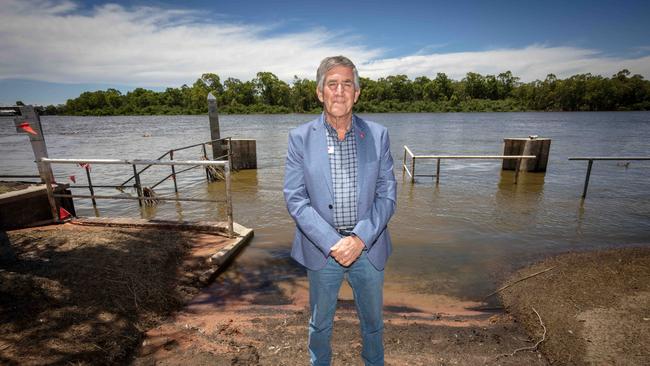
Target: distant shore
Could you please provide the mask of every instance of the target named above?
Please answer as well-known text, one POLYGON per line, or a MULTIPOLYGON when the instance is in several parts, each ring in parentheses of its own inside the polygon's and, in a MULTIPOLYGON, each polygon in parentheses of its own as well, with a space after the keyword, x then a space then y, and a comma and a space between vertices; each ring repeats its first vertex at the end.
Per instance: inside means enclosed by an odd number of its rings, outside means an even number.
MULTIPOLYGON (((508 70, 497 75, 486 75, 470 72, 461 80, 450 79, 445 73, 438 73, 433 77, 421 76, 411 79, 404 75, 392 75, 375 80, 360 77, 361 94, 355 108, 358 113, 421 112, 482 112, 567 111, 615 111, 650 110, 650 82, 639 75, 632 75, 626 68, 608 78, 590 74, 578 74, 561 80, 551 73, 543 80, 523 82, 508 70)), ((142 115, 190 115, 207 113, 207 97, 210 92, 216 99, 220 114, 320 113, 321 104, 316 95, 317 83, 313 80, 296 78, 289 84, 270 72, 259 72, 255 79, 247 81, 229 78, 222 82, 220 77, 213 73, 202 74, 191 86, 184 85, 179 88, 168 88, 159 92, 137 87, 125 94, 115 89, 87 91, 61 105, 50 105, 42 108, 42 113, 49 115, 85 115, 89 116, 142 115)))

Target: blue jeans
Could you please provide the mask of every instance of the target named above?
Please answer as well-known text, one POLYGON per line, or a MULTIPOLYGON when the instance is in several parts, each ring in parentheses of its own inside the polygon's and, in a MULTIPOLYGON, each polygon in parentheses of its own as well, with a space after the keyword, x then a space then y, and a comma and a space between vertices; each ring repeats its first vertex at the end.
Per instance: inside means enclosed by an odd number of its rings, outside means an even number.
POLYGON ((384 365, 383 330, 383 288, 384 272, 376 269, 368 260, 366 251, 349 267, 342 267, 330 256, 325 267, 317 271, 308 270, 311 316, 309 326, 309 342, 308 346, 312 365, 330 365, 332 355, 330 343, 334 318, 339 290, 345 275, 352 289, 359 319, 363 343, 362 357, 366 366, 384 365))

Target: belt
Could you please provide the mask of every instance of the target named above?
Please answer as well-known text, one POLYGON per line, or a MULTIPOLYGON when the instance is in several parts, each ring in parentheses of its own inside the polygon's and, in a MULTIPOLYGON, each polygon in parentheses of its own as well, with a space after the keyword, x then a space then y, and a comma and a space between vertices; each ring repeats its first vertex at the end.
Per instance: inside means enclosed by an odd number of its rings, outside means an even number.
POLYGON ((340 228, 342 229, 337 229, 337 232, 341 235, 345 236, 349 236, 353 234, 352 232, 353 228, 340 228))

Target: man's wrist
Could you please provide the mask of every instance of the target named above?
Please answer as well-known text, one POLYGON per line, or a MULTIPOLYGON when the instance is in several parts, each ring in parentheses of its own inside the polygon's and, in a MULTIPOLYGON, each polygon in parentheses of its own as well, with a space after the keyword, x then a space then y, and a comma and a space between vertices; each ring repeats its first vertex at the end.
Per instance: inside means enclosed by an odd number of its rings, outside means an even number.
POLYGON ((362 249, 366 249, 365 244, 361 238, 356 235, 357 234, 353 232, 350 234, 350 238, 351 236, 355 242, 361 245, 362 249))

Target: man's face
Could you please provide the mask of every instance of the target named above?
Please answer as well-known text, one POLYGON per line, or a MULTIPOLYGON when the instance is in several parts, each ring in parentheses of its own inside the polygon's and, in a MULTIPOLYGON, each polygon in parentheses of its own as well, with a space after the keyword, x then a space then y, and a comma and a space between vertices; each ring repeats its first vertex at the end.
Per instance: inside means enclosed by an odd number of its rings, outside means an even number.
POLYGON ((343 66, 336 66, 328 71, 325 76, 323 90, 317 90, 318 99, 323 103, 325 113, 330 116, 336 118, 351 116, 353 106, 359 97, 360 91, 355 89, 354 82, 354 75, 351 68, 343 66))

